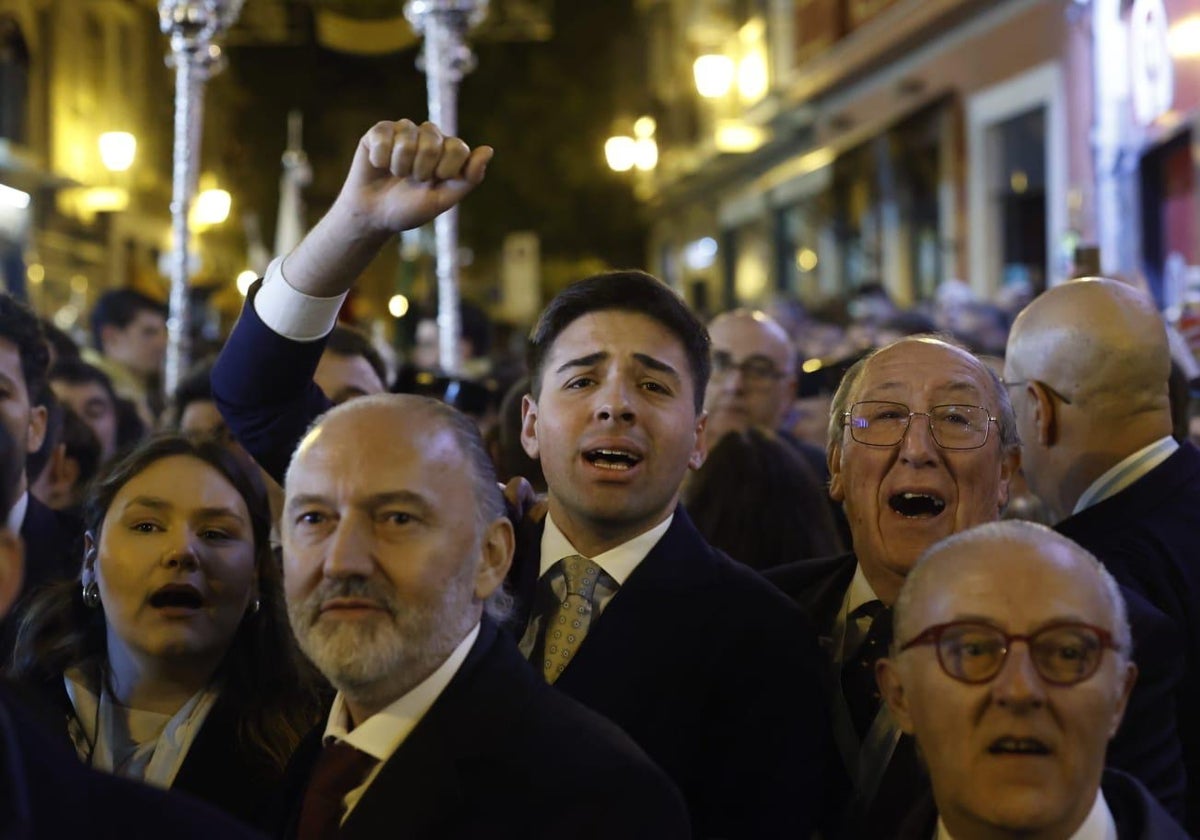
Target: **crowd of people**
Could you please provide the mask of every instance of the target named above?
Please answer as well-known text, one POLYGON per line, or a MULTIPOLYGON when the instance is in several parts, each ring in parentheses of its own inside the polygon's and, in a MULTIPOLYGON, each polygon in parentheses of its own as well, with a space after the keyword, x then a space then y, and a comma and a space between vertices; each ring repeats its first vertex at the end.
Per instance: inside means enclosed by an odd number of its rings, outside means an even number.
POLYGON ((442 398, 397 390, 385 361, 363 335, 336 323, 341 305, 362 271, 394 234, 425 224, 482 185, 493 151, 405 120, 375 125, 361 140, 342 191, 323 220, 251 288, 242 315, 216 359, 196 367, 168 402, 157 391, 166 315, 156 301, 122 289, 97 305, 87 353, 8 295, 0 295, 0 490, 7 521, 0 533, 0 631, 6 672, 0 702, 0 836, 348 838, 1049 838, 1183 838, 1200 831, 1200 499, 1200 452, 1181 427, 1168 330, 1150 298, 1123 282, 1098 278, 1064 284, 1024 303, 1011 325, 987 308, 954 306, 958 325, 891 311, 877 289, 852 300, 857 326, 834 333, 788 314, 735 309, 704 323, 667 285, 638 270, 584 277, 551 299, 528 335, 525 369, 484 423, 442 398))

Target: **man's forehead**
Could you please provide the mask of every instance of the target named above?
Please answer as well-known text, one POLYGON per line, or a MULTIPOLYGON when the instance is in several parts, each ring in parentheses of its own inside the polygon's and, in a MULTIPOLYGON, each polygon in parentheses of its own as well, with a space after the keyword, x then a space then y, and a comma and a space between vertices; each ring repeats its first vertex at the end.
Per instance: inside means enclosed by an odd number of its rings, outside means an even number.
MULTIPOLYGON (((916 621, 938 622, 958 619, 966 615, 988 617, 1002 624, 1018 619, 1030 626, 1066 618, 1106 624, 1106 609, 1099 579, 1093 568, 1064 546, 1053 542, 1001 539, 984 539, 960 542, 929 557, 922 565, 910 603, 916 621)), ((1009 627, 1018 631, 1025 628, 1009 627)))
POLYGON ((941 342, 922 340, 902 341, 880 352, 866 362, 860 382, 860 389, 893 390, 920 388, 938 391, 974 393, 980 396, 992 393, 991 377, 982 363, 966 351, 941 342))

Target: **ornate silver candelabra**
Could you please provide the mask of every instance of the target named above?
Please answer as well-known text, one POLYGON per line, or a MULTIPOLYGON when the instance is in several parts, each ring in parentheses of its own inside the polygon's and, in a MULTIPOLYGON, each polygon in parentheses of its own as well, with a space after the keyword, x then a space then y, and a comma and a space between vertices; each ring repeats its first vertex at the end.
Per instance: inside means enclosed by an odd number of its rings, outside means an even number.
POLYGON ((176 70, 172 207, 174 248, 171 258, 171 283, 168 324, 168 343, 164 384, 168 394, 172 393, 191 362, 189 281, 191 262, 189 251, 189 213, 197 184, 203 117, 203 87, 206 80, 223 66, 221 49, 214 41, 232 26, 240 13, 243 0, 161 0, 158 5, 161 31, 169 37, 171 53, 166 62, 176 70))
MULTIPOLYGON (((417 64, 426 72, 429 118, 447 135, 457 135, 457 93, 462 77, 475 67, 475 58, 465 40, 467 32, 486 17, 489 0, 408 0, 404 9, 405 16, 418 34, 424 37, 424 50, 417 64)), ((461 372, 459 295, 458 208, 454 207, 435 219, 436 269, 439 299, 438 318, 440 364, 446 373, 454 377, 461 372)))

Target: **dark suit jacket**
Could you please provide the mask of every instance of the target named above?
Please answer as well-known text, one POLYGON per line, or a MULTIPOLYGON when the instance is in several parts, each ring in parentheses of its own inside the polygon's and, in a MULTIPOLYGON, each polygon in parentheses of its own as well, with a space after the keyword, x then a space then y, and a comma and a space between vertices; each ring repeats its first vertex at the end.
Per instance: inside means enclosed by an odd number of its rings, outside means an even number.
MULTIPOLYGON (((687 800, 696 834, 705 837, 805 837, 813 826, 824 783, 821 762, 828 727, 826 711, 818 685, 820 661, 812 629, 795 610, 754 572, 708 546, 680 506, 668 531, 631 575, 595 622, 555 686, 620 725, 676 781, 687 800)), ((523 527, 510 580, 521 611, 514 626, 525 627, 539 572, 541 527, 523 527)))
MULTIPOLYGON (((519 653, 514 642, 485 617, 479 635, 463 665, 405 741, 386 762, 342 825, 341 840, 403 837, 409 840, 440 838, 551 838, 672 840, 689 836, 687 812, 676 788, 619 728, 544 684, 519 653)), ((282 836, 294 837, 304 790, 321 748, 322 725, 303 742, 289 769, 287 799, 290 808, 282 836)))
MULTIPOLYGON (((626 583, 591 630, 556 687, 618 724, 663 768, 683 792, 698 836, 729 837, 806 836, 822 794, 820 758, 827 728, 823 697, 815 688, 819 659, 812 631, 790 605, 753 573, 708 546, 680 507, 673 526, 626 583)), ((281 479, 294 447, 313 419, 330 404, 311 380, 325 342, 299 343, 280 337, 261 322, 253 308, 254 289, 211 374, 214 397, 235 436, 269 473, 281 479)), ((523 531, 509 580, 521 610, 512 625, 518 632, 525 626, 536 589, 540 558, 540 526, 523 531)))
POLYGON ((6 665, 10 658, 18 624, 25 608, 37 591, 52 583, 77 577, 80 571, 83 557, 82 546, 83 524, 77 517, 50 509, 30 494, 25 517, 20 532, 25 549, 24 579, 20 596, 15 605, 0 623, 0 666, 6 665))
POLYGON ((6 692, 0 692, 0 815, 0 836, 11 840, 77 838, 112 838, 116 840, 157 840, 164 837, 209 840, 215 838, 238 840, 261 837, 242 824, 185 796, 172 794, 88 769, 55 739, 48 736, 6 692))
POLYGON ((1055 528, 1095 554, 1121 584, 1138 592, 1174 621, 1185 648, 1186 672, 1176 694, 1180 734, 1187 771, 1187 801, 1191 803, 1185 824, 1190 832, 1200 834, 1200 698, 1200 449, 1188 441, 1155 469, 1120 492, 1059 523, 1055 528))
MULTIPOLYGON (((257 825, 265 823, 264 809, 282 790, 283 773, 239 745, 237 738, 238 709, 218 698, 192 743, 171 787, 172 791, 186 793, 249 824, 257 825)), ((75 753, 66 725, 75 714, 61 678, 40 685, 14 684, 13 689, 49 737, 57 741, 60 747, 75 753)))
MULTIPOLYGON (((1108 748, 1107 764, 1137 776, 1154 791, 1158 798, 1178 813, 1183 791, 1183 771, 1173 695, 1182 674, 1182 655, 1170 620, 1136 593, 1123 589, 1134 637, 1134 658, 1140 674, 1120 729, 1108 748)), ((839 556, 798 562, 767 571, 766 577, 793 598, 817 628, 826 642, 858 563, 853 553, 839 556)), ((918 763, 913 739, 902 735, 875 800, 859 831, 865 836, 887 837, 928 790, 928 781, 918 763)), ((848 790, 835 788, 835 793, 826 799, 832 809, 844 808, 848 790)), ((850 783, 843 767, 840 771, 830 773, 846 787, 850 783)), ((826 825, 833 825, 831 814, 825 818, 826 825)))
MULTIPOLYGON (((1116 825, 1118 840, 1188 840, 1188 836, 1178 824, 1135 778, 1113 769, 1106 769, 1101 780, 1101 789, 1116 825)), ((931 794, 926 794, 897 834, 897 840, 928 840, 933 837, 937 826, 938 812, 931 794)))

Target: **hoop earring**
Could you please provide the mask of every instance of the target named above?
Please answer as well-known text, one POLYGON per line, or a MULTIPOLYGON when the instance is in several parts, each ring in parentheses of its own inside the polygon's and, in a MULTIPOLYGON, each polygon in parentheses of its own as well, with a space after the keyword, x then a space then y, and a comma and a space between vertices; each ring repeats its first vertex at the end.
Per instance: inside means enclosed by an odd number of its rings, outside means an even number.
POLYGON ((82 599, 85 606, 92 609, 98 608, 100 604, 100 594, 97 582, 93 581, 82 586, 82 599))

